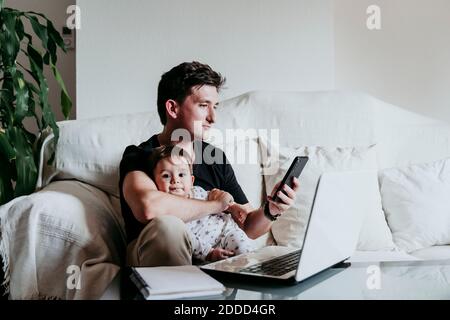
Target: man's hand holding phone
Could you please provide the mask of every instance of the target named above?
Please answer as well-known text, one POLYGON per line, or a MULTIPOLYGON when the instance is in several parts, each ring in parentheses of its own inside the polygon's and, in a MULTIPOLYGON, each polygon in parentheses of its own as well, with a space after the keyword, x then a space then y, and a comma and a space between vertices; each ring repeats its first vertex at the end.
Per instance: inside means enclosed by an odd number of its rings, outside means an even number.
POLYGON ((300 186, 299 178, 293 177, 292 180, 292 189, 288 184, 284 184, 282 190, 277 192, 278 188, 281 183, 281 181, 276 184, 272 191, 271 196, 267 197, 268 208, 271 215, 275 217, 282 214, 291 207, 294 203, 296 198, 296 194, 300 186), (272 200, 277 193, 277 201, 272 200))
POLYGON ((285 211, 291 207, 295 203, 296 193, 299 188, 299 179, 298 179, 308 160, 308 157, 295 157, 292 163, 283 179, 278 183, 277 183, 272 191, 271 196, 268 197, 267 202, 264 209, 266 215, 270 220, 274 220, 285 211))

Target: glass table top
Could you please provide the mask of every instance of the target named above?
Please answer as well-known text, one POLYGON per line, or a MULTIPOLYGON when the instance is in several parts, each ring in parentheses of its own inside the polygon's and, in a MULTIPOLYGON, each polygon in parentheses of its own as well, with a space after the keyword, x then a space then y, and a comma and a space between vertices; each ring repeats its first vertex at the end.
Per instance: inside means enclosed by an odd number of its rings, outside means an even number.
POLYGON ((227 288, 223 298, 228 299, 268 300, 273 299, 305 300, 316 299, 326 300, 331 299, 349 299, 353 300, 368 299, 385 299, 389 300, 418 299, 450 299, 450 260, 435 260, 431 261, 376 262, 366 263, 357 262, 346 268, 334 268, 328 269, 300 283, 292 285, 268 283, 260 280, 257 282, 240 279, 236 281, 231 279, 225 280, 221 276, 220 280, 227 288))

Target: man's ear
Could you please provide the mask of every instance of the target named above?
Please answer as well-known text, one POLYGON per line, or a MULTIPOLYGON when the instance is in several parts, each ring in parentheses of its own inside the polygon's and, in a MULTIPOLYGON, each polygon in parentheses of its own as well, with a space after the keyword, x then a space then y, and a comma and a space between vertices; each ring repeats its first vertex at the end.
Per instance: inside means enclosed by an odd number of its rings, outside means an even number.
POLYGON ((165 105, 168 118, 176 119, 178 115, 179 111, 179 107, 180 108, 178 104, 175 100, 170 99, 168 100, 167 100, 165 105))

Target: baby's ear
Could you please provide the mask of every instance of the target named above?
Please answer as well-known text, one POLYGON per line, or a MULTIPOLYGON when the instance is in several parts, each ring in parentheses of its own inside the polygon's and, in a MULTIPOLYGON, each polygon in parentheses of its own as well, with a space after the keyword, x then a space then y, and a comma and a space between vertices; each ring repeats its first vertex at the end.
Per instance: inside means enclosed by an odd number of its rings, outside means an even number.
POLYGON ((191 175, 192 181, 193 184, 195 179, 194 175, 191 175))

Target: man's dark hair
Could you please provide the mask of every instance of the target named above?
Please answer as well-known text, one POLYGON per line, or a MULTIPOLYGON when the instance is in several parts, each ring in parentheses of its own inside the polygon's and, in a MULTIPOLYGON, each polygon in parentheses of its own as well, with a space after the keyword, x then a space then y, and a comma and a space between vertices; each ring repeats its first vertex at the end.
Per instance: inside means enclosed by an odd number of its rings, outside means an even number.
POLYGON ((225 78, 222 77, 221 74, 215 71, 208 65, 195 61, 193 62, 185 62, 173 68, 169 71, 163 74, 158 86, 158 94, 157 103, 159 116, 162 124, 166 125, 167 121, 165 104, 167 100, 172 99, 176 101, 177 103, 182 104, 187 96, 191 94, 191 89, 195 87, 201 87, 205 85, 214 86, 219 91, 225 82, 225 78))
POLYGON ((191 176, 193 173, 193 162, 191 156, 182 148, 178 147, 174 145, 167 145, 159 147, 153 149, 151 154, 147 159, 147 163, 148 165, 145 172, 146 172, 148 176, 154 180, 154 171, 159 161, 167 158, 171 158, 172 156, 181 157, 186 160, 190 170, 191 176))

